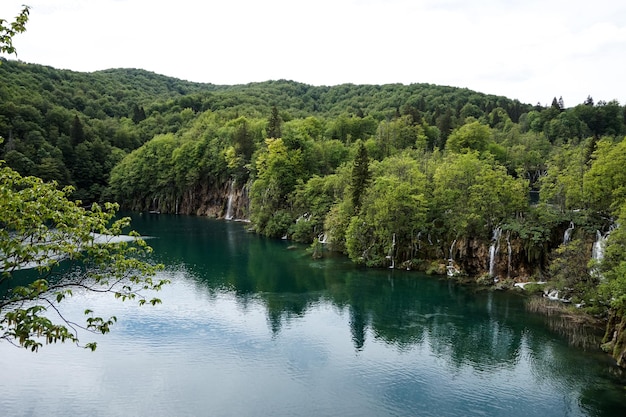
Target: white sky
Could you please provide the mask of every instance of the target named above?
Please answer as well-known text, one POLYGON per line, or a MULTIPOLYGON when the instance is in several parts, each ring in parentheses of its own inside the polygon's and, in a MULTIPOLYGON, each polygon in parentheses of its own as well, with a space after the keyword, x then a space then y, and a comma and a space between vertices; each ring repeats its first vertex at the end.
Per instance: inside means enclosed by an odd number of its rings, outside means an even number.
POLYGON ((236 84, 277 79, 287 79, 315 85, 405 83, 429 83, 469 88, 480 92, 507 96, 528 103, 550 104, 552 98, 562 96, 567 107, 582 103, 589 94, 597 101, 615 99, 626 105, 626 1, 618 0, 221 0, 0 0, 0 17, 11 21, 25 2, 32 7, 27 32, 13 39, 20 60, 65 69, 89 71, 111 68, 140 68, 186 80, 219 84, 236 84))

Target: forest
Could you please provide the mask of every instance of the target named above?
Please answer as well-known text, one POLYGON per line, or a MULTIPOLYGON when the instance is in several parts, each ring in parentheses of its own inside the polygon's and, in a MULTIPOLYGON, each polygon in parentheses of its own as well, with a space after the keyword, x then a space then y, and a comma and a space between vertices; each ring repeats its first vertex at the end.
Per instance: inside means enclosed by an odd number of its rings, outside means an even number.
POLYGON ((626 233, 621 225, 626 221, 626 107, 617 102, 588 99, 569 108, 556 95, 550 105, 530 104, 460 88, 423 84, 313 86, 285 80, 227 86, 187 82, 136 69, 115 69, 90 73, 80 73, 3 59, 0 68, 0 159, 17 172, 74 188, 72 198, 83 203, 114 201, 126 209, 183 214, 206 215, 250 221, 250 229, 262 235, 305 243, 315 257, 341 251, 353 261, 370 267, 416 269, 506 289, 527 281, 526 290, 543 292, 608 321, 604 348, 626 365, 626 233))

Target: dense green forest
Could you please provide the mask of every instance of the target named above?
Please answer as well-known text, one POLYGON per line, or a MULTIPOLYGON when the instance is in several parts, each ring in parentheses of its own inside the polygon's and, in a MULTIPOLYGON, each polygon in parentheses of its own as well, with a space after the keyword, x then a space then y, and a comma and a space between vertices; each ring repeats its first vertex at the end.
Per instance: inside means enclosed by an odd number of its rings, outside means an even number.
MULTIPOLYGON (((140 70, 118 69, 86 74, 4 60, 0 66, 0 158, 18 172, 75 187, 74 197, 84 202, 114 200, 128 209, 234 217, 227 213, 234 194, 237 200, 237 217, 251 220, 251 228, 264 235, 307 243, 316 257, 330 250, 343 252, 355 262, 375 267, 399 267, 470 276, 484 283, 512 286, 515 281, 549 282, 542 289, 553 290, 553 297, 577 303, 592 313, 607 316, 615 329, 626 313, 626 233, 621 225, 626 221, 626 108, 617 102, 587 100, 570 108, 555 97, 550 106, 523 104, 518 101, 459 88, 422 84, 312 86, 285 80, 230 86, 191 83, 140 70)), ((626 340, 626 331, 617 340, 609 333, 606 348, 621 352, 626 340)))

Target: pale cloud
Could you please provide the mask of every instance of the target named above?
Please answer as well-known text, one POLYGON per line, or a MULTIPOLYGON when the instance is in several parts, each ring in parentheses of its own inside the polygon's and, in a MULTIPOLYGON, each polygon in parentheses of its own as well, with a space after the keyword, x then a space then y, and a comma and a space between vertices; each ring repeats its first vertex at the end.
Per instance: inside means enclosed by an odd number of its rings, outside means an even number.
MULTIPOLYGON (((122 67, 134 67, 189 80, 219 84, 232 84, 283 78, 316 85, 332 85, 342 83, 429 83, 465 87, 485 93, 503 95, 529 103, 549 103, 554 96, 563 96, 567 105, 575 105, 591 94, 596 101, 616 99, 626 104, 626 89, 621 76, 626 61, 626 2, 605 0, 533 0, 519 1, 489 0, 469 2, 458 0, 322 0, 315 1, 255 0, 208 1, 192 0, 33 0, 28 31, 14 40, 21 60, 80 71, 122 67)), ((0 16, 7 18, 17 14, 23 0, 1 0, 0 16)))

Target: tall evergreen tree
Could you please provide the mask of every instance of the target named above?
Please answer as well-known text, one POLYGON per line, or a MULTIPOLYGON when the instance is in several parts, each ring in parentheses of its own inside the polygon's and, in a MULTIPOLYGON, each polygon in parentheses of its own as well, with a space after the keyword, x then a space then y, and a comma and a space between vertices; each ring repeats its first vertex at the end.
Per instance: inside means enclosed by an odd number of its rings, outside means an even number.
POLYGON ((146 115, 143 106, 138 106, 135 104, 133 104, 132 113, 132 119, 135 124, 136 124, 146 119, 146 115))
POLYGON ((369 170, 369 159, 367 151, 363 142, 359 140, 357 153, 353 162, 351 178, 352 192, 352 201, 355 212, 361 207, 362 197, 371 179, 371 174, 369 170))
POLYGON ((267 134, 267 138, 281 138, 281 120, 278 111, 277 107, 274 105, 272 108, 271 116, 270 116, 267 134))
POLYGON ((70 137, 72 145, 75 146, 81 143, 85 140, 83 126, 77 114, 74 118, 70 132, 70 137))

